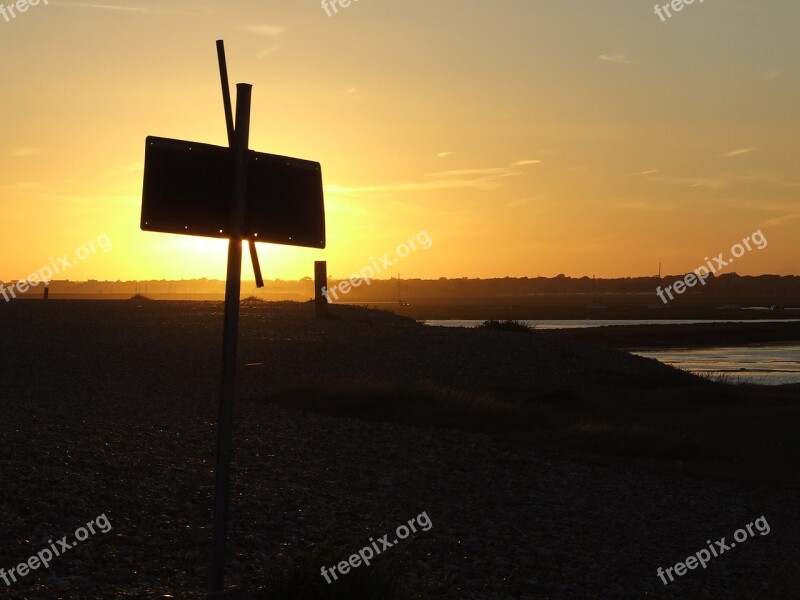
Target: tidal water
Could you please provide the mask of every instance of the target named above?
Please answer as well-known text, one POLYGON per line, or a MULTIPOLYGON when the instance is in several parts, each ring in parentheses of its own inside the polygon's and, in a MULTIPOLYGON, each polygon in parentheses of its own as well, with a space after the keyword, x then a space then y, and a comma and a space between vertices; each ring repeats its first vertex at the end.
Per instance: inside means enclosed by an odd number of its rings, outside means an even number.
MULTIPOLYGON (((655 359, 659 361, 693 373, 722 378, 730 382, 746 382, 764 385, 777 385, 789 383, 800 383, 800 344, 775 343, 717 347, 691 348, 628 349, 631 353, 655 359)), ((559 329, 597 327, 604 326, 665 324, 680 325, 717 322, 726 323, 758 323, 762 320, 546 320, 523 320, 522 322, 540 329, 559 329)), ((428 320, 424 324, 432 326, 461 327, 478 327, 484 320, 428 320)), ((779 322, 793 322, 797 319, 786 319, 779 322)))

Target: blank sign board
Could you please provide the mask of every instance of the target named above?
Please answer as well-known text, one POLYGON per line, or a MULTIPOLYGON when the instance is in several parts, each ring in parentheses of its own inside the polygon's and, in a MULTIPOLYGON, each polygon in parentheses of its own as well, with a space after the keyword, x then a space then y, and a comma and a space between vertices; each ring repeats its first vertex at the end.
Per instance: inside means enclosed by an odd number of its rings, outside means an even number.
MULTIPOLYGON (((230 148, 151 136, 146 141, 141 226, 143 230, 196 236, 230 238, 230 211, 233 188, 233 156, 230 148)), ((325 248, 325 224, 321 169, 318 162, 248 151, 246 210, 242 237, 270 243, 318 248, 325 248)))

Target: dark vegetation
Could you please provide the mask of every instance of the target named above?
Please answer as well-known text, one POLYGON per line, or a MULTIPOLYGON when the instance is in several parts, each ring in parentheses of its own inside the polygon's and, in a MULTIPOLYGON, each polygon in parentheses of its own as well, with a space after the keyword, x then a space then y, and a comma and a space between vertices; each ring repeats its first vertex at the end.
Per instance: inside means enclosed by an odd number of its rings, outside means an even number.
POLYGON ((800 385, 768 387, 700 381, 697 385, 680 387, 670 380, 623 379, 612 373, 599 373, 600 387, 593 392, 553 391, 512 398, 465 393, 432 384, 391 385, 374 379, 345 379, 309 381, 285 390, 271 400, 284 406, 341 417, 447 428, 494 434, 511 443, 520 443, 547 450, 606 460, 631 460, 659 469, 715 477, 791 483, 800 483, 800 447, 797 443, 797 433, 800 429, 800 385))

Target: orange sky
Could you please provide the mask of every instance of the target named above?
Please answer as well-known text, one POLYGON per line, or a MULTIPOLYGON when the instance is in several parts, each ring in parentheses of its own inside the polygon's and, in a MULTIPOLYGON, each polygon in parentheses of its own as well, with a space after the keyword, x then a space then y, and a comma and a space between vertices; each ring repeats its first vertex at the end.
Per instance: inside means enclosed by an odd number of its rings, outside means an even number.
POLYGON ((731 0, 693 4, 662 23, 649 3, 630 0, 503 0, 359 0, 329 18, 317 0, 202 1, 50 0, 0 23, 1 86, 0 197, 3 224, 0 279, 18 279, 106 233, 114 250, 93 254, 61 275, 69 279, 224 278, 225 242, 139 231, 144 140, 148 134, 226 145, 214 40, 225 38, 232 84, 242 80, 254 84, 251 148, 320 161, 326 187, 328 247, 325 251, 260 245, 262 265, 266 278, 298 278, 312 274, 314 260, 327 259, 331 276, 347 276, 424 230, 431 237, 430 249, 413 251, 383 274, 407 278, 582 275, 604 277, 655 274, 660 260, 669 274, 693 269, 760 228, 769 247, 745 254, 731 272, 800 274, 800 154, 795 146, 800 134, 800 39, 796 34, 800 5, 796 0, 731 0))

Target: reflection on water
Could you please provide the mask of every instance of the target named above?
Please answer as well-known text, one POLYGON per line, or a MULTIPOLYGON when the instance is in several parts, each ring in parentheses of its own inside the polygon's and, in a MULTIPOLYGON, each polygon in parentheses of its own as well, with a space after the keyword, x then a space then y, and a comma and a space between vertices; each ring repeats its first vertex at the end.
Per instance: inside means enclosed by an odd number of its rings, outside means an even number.
POLYGON ((800 383, 800 344, 761 344, 755 345, 728 347, 694 348, 636 349, 628 350, 634 354, 654 359, 697 374, 722 375, 734 383, 738 381, 768 385, 776 385, 790 383, 800 383))

